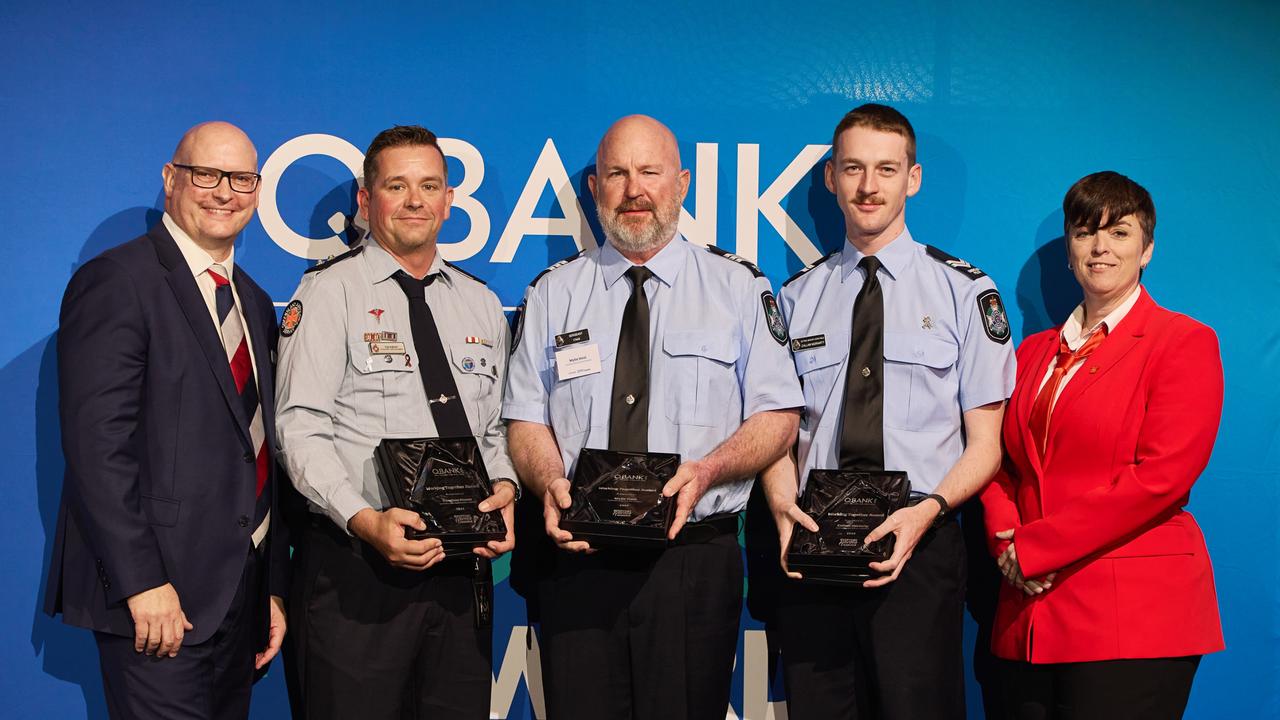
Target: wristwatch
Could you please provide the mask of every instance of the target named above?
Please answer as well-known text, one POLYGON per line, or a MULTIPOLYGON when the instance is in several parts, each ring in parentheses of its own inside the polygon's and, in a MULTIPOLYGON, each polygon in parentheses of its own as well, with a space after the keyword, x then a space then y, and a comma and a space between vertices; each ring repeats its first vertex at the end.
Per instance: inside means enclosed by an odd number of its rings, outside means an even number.
POLYGON ((926 496, 923 500, 934 499, 939 504, 940 510, 933 522, 932 527, 937 528, 944 522, 951 511, 950 507, 946 500, 939 494, 934 493, 926 496))

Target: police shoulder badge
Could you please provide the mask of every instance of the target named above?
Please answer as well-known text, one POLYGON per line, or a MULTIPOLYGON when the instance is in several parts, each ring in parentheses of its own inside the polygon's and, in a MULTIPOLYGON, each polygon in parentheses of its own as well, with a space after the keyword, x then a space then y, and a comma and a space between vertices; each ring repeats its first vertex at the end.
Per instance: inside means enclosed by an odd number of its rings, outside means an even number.
POLYGON ((998 291, 994 289, 990 289, 981 293, 977 296, 977 302, 985 333, 993 341, 1003 344, 1008 342, 1011 336, 1011 327, 1004 307, 998 291))
POLYGON ((786 345, 788 340, 788 330, 782 318, 776 299, 771 291, 766 291, 761 294, 761 299, 767 324, 771 335, 780 345, 786 345))
POLYGON ((300 300, 295 299, 290 302, 283 311, 280 326, 280 335, 286 337, 291 336, 296 330, 300 324, 303 313, 303 306, 300 300))

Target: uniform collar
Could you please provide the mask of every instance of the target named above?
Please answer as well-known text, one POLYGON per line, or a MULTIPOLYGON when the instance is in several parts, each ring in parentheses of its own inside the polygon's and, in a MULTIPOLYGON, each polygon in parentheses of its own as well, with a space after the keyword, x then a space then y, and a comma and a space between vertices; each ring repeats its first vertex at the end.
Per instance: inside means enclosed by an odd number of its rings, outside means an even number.
MULTIPOLYGON (((364 242, 365 248, 362 254, 365 258, 375 284, 391 278, 395 273, 403 270, 399 262, 378 243, 374 237, 370 236, 364 242)), ((454 281, 453 275, 455 271, 444 262, 438 246, 432 264, 426 275, 438 274, 450 284, 454 281)))
MULTIPOLYGON (((914 241, 908 229, 904 226, 902 232, 887 245, 875 254, 890 277, 896 279, 904 272, 915 255, 915 250, 918 244, 914 241)), ((864 254, 855 247, 847 238, 841 256, 841 278, 843 283, 855 271, 864 254)))
POLYGON ((227 274, 227 278, 231 279, 234 269, 234 244, 225 260, 217 262, 186 233, 167 212, 162 215, 162 221, 165 227, 169 232, 193 275, 197 277, 204 273, 214 264, 223 265, 227 274))
MULTIPOLYGON (((690 249, 687 242, 678 231, 667 245, 645 264, 658 280, 669 286, 673 285, 690 249)), ((600 264, 606 289, 610 289, 634 264, 625 257, 607 240, 600 252, 600 264)))

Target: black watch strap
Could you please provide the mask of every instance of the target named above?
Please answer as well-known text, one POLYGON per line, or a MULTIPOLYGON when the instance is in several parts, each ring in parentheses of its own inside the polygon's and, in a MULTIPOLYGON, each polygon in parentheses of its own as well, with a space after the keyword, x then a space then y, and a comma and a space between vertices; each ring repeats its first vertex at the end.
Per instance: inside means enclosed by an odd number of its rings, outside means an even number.
POLYGON ((934 499, 940 505, 940 510, 934 521, 935 527, 941 524, 951 512, 951 508, 945 499, 940 494, 934 493, 926 496, 924 499, 934 499))

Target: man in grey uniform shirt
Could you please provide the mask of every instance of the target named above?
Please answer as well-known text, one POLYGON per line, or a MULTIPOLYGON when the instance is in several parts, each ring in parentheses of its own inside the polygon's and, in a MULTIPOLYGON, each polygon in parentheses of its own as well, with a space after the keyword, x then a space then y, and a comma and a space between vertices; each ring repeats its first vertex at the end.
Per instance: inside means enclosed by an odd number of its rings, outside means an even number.
POLYGON ((511 549, 512 503, 519 492, 499 414, 509 342, 508 330, 498 298, 480 281, 441 259, 435 240, 453 199, 444 158, 434 135, 418 126, 395 127, 378 134, 366 153, 359 205, 372 233, 363 245, 308 271, 282 317, 277 423, 285 468, 313 511, 302 549, 295 611, 306 631, 301 636, 302 685, 307 717, 361 718, 472 718, 488 716, 491 675, 491 621, 488 561, 511 549), (438 539, 406 540, 405 528, 426 529, 417 513, 390 507, 374 471, 373 449, 382 439, 470 435, 477 439, 495 490, 479 507, 481 511, 501 510, 508 527, 507 538, 476 549, 471 557, 446 557, 438 539), (457 390, 428 400, 423 376, 437 378, 447 370, 457 390), (460 399, 465 416, 444 414, 430 404, 460 399))

